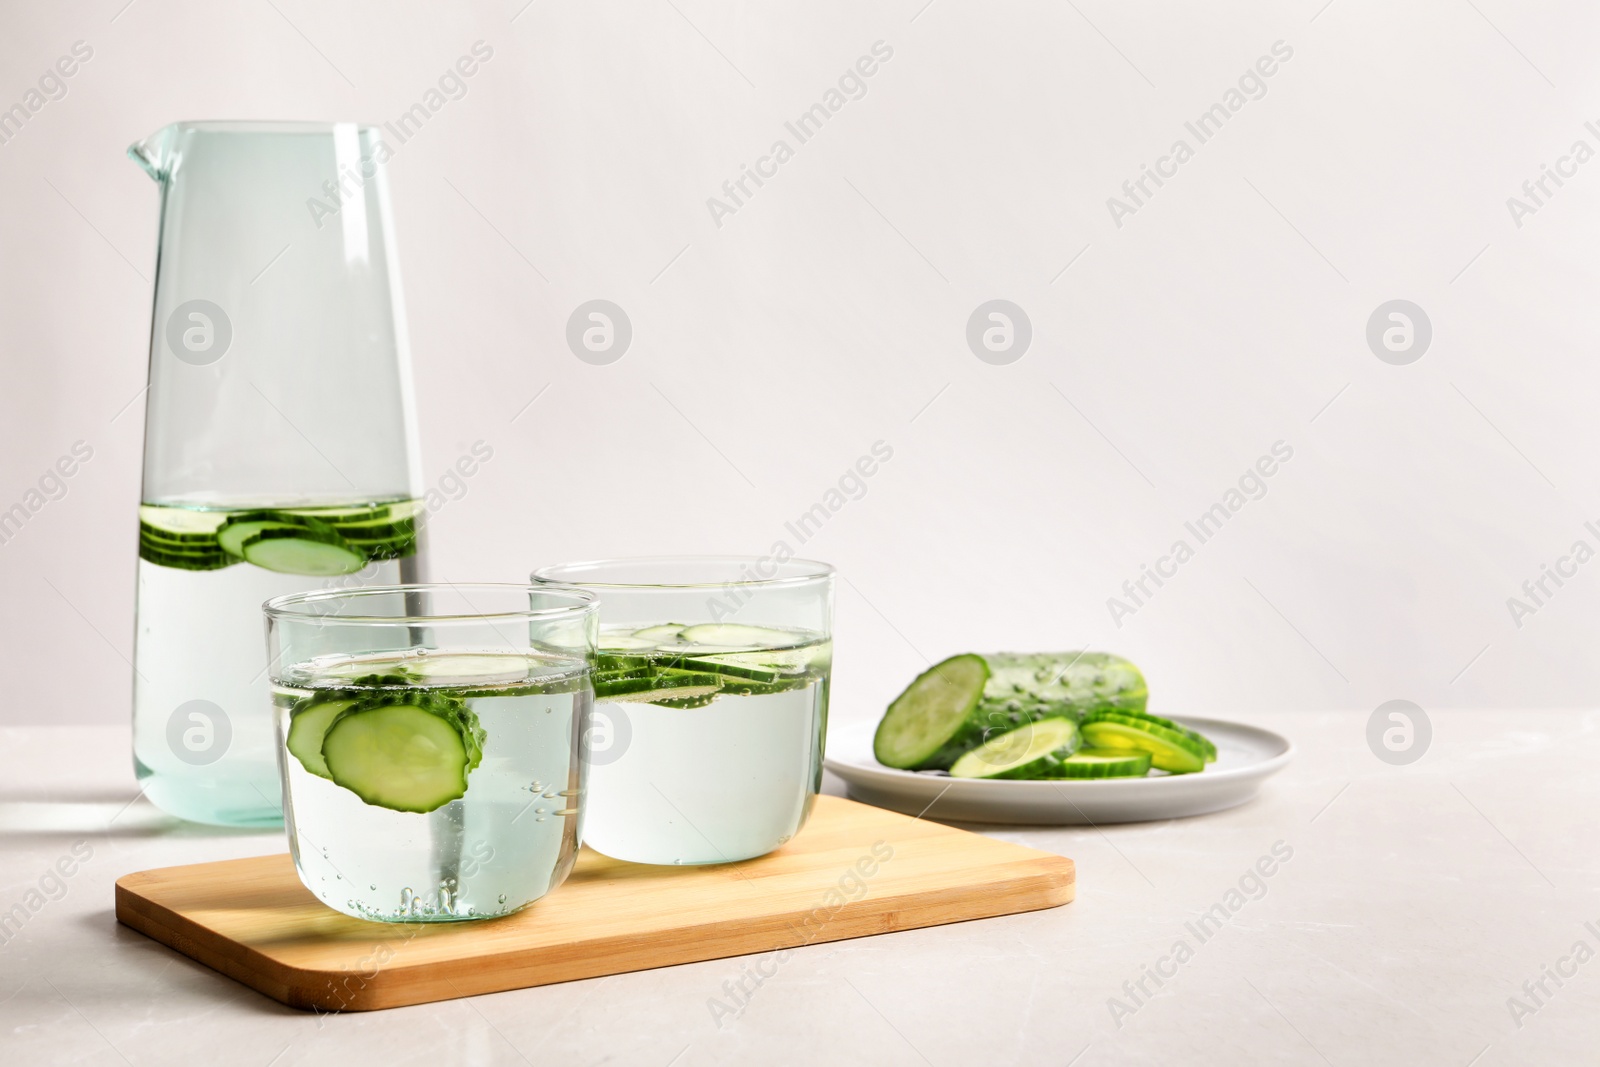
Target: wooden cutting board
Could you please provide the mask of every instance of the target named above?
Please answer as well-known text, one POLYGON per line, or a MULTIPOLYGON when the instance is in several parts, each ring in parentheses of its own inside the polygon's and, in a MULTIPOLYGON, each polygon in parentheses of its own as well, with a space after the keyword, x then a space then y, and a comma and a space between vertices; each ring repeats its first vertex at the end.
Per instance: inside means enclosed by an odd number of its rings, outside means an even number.
POLYGON ((729 956, 768 953, 810 944, 1053 907, 1073 900, 1076 874, 1071 859, 830 796, 820 796, 811 819, 795 840, 773 854, 741 863, 701 867, 643 866, 616 861, 584 849, 568 882, 527 909, 502 919, 442 924, 381 924, 354 919, 323 906, 300 882, 287 853, 126 874, 115 884, 118 921, 289 1006, 327 1011, 387 1008, 729 956))

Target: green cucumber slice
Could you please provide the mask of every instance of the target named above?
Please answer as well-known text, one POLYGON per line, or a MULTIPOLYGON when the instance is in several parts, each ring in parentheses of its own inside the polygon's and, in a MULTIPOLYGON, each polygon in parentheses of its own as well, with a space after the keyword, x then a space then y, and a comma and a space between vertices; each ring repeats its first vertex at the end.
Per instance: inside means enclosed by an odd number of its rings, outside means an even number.
POLYGON ((244 543, 257 534, 269 529, 316 530, 320 532, 332 532, 332 527, 318 520, 283 512, 267 510, 238 513, 230 518, 217 530, 216 540, 223 550, 235 556, 243 557, 244 543))
POLYGON ((694 709, 710 705, 716 699, 719 694, 715 692, 686 697, 676 697, 649 701, 652 705, 676 709, 694 709))
POLYGON ((687 628, 687 624, 668 623, 648 626, 632 632, 634 637, 659 644, 664 644, 678 641, 682 632, 687 628))
POLYGON ((1140 750, 1150 753, 1153 768, 1176 774, 1200 772, 1205 768, 1204 750, 1189 738, 1178 732, 1148 720, 1132 716, 1105 713, 1082 726, 1083 737, 1090 747, 1140 750))
POLYGON ((337 532, 349 540, 379 542, 394 540, 415 535, 415 523, 411 520, 395 520, 385 517, 367 522, 324 521, 337 532))
POLYGON ((627 652, 652 649, 656 648, 656 642, 638 637, 629 633, 601 633, 596 646, 600 652, 627 652))
POLYGON ((383 504, 357 507, 339 508, 284 509, 290 513, 316 519, 339 528, 348 525, 399 521, 392 513, 391 505, 383 504))
POLYGON ((243 543, 241 554, 247 562, 273 572, 312 576, 331 576, 355 573, 366 565, 366 557, 342 542, 338 535, 330 530, 325 532, 308 528, 278 527, 260 530, 243 543))
POLYGON ((688 626, 679 631, 678 642, 685 644, 712 646, 719 648, 760 651, 790 647, 800 642, 801 638, 795 632, 752 625, 724 623, 709 623, 688 626))
POLYGON ((345 697, 330 699, 324 696, 309 698, 292 710, 290 724, 286 739, 286 748, 309 773, 327 779, 331 777, 321 751, 326 732, 340 713, 357 703, 357 698, 345 697))
POLYGON ((1128 749, 1082 748, 1063 761, 1059 769, 1059 777, 1078 778, 1142 777, 1151 769, 1151 755, 1147 751, 1128 749))
POLYGON ((990 674, 983 656, 965 653, 945 660, 919 675, 888 707, 874 735, 874 755, 884 765, 903 769, 948 768, 960 753, 946 753, 947 745, 961 732, 982 696, 990 674))
POLYGON ((723 687, 715 674, 669 669, 656 670, 643 676, 608 680, 595 683, 595 697, 597 702, 626 701, 636 703, 653 703, 666 699, 682 700, 719 693, 723 687))
POLYGON ((166 537, 174 539, 187 539, 194 538, 204 541, 212 540, 217 530, 228 518, 227 512, 195 511, 182 508, 141 505, 139 511, 140 525, 148 527, 166 537))
POLYGON ((222 569, 238 563, 238 559, 223 553, 171 553, 152 548, 146 543, 140 543, 140 559, 155 565, 169 568, 199 571, 222 569))
POLYGON ((1061 777, 1061 765, 1077 748, 1080 739, 1078 725, 1073 718, 1059 717, 1032 722, 989 739, 957 759, 950 768, 950 776, 957 778, 1000 779, 1031 779, 1061 777))
POLYGON ((1129 709, 1106 709, 1090 713, 1085 718, 1085 722, 1096 720, 1109 714, 1130 716, 1147 720, 1182 734, 1198 745, 1206 763, 1216 762, 1217 754, 1216 745, 1203 735, 1174 721, 1143 711, 1136 711, 1129 709))
POLYGON ((367 804, 396 811, 428 813, 466 794, 470 772, 480 764, 485 736, 474 715, 458 701, 436 695, 414 692, 378 695, 361 701, 339 713, 327 730, 320 750, 331 781, 355 793, 367 804))
POLYGON ((726 662, 718 658, 707 656, 685 656, 672 658, 669 662, 672 666, 692 671, 715 673, 727 677, 745 679, 756 682, 770 684, 778 681, 783 678, 786 672, 767 667, 726 662))

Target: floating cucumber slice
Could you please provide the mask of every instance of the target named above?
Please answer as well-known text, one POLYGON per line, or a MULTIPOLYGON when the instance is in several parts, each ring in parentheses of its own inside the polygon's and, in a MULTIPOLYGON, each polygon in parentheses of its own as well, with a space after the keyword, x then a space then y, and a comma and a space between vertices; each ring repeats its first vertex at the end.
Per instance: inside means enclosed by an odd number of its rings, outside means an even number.
POLYGON ((328 520, 318 515, 317 519, 325 522, 347 539, 354 540, 379 542, 414 536, 416 527, 410 519, 398 521, 385 517, 372 521, 351 522, 328 520))
POLYGON ((347 545, 331 530, 325 532, 308 528, 279 527, 260 530, 243 543, 241 554, 247 562, 274 572, 312 576, 331 576, 355 573, 367 564, 365 556, 347 545))
POLYGON ((731 696, 751 696, 766 695, 804 688, 818 680, 815 675, 803 674, 783 677, 776 681, 765 683, 734 677, 721 676, 722 693, 731 696))
POLYGON ((723 687, 715 674, 666 669, 662 669, 639 677, 617 679, 595 683, 596 702, 624 701, 638 703, 653 703, 666 699, 684 700, 707 695, 715 696, 723 687))
POLYGON ((965 654, 949 658, 919 675, 889 707, 879 725, 874 738, 874 757, 887 766, 905 769, 948 768, 956 755, 943 759, 948 743, 961 732, 980 699, 990 671, 982 656, 965 654))
POLYGON ((703 656, 674 657, 670 662, 673 666, 688 670, 714 673, 727 677, 739 678, 761 683, 774 683, 783 678, 785 672, 767 667, 725 662, 715 657, 703 656))
POLYGON ((193 511, 175 507, 171 508, 147 505, 141 505, 139 512, 141 524, 159 532, 164 536, 179 539, 197 538, 208 541, 228 518, 227 512, 193 511))
POLYGON ((220 552, 210 553, 171 553, 152 548, 146 543, 141 543, 140 552, 141 559, 152 564, 168 568, 200 571, 222 569, 239 562, 237 558, 220 552))
POLYGON ((333 532, 331 526, 318 520, 283 512, 268 510, 259 510, 234 515, 218 529, 216 540, 222 549, 233 555, 242 557, 245 542, 261 532, 274 529, 313 530, 326 533, 333 532))
POLYGON ((1147 774, 1151 766, 1151 754, 1141 750, 1121 749, 1082 748, 1063 761, 1058 770, 1058 777, 1076 778, 1140 777, 1147 774))
POLYGON ((527 679, 529 672, 529 661, 527 655, 494 653, 458 654, 451 653, 443 655, 420 655, 406 660, 402 668, 406 678, 411 684, 449 686, 497 686, 527 679))
POLYGON ((1199 772, 1205 768, 1204 749, 1185 735, 1144 718, 1110 713, 1103 713, 1092 721, 1082 724, 1082 734, 1089 746, 1096 748, 1131 749, 1144 751, 1150 754, 1153 767, 1176 774, 1199 772))
POLYGON ((311 774, 327 779, 331 777, 321 751, 326 733, 337 715, 357 703, 357 697, 344 697, 329 699, 325 697, 311 697, 291 711, 291 718, 285 746, 311 774))
POLYGON ((796 645, 799 641, 798 635, 791 631, 743 624, 719 623, 693 625, 683 628, 677 638, 680 643, 755 651, 784 648, 796 645))
POLYGON ((1144 719, 1182 734, 1198 745, 1206 763, 1216 762, 1217 752, 1215 744, 1203 735, 1176 722, 1147 712, 1122 709, 1118 709, 1113 712, 1108 710, 1095 711, 1084 717, 1085 722, 1094 721, 1105 717, 1109 714, 1128 716, 1144 719))
POLYGON ((1025 779, 1061 777, 1061 765, 1079 746, 1079 731, 1076 720, 1061 716, 1032 722, 988 740, 956 760, 950 769, 951 776, 958 778, 984 778, 1025 779))
POLYGON ((601 633, 596 647, 602 652, 626 652, 651 649, 656 648, 656 642, 626 633, 601 633))
POLYGON ((710 705, 719 694, 714 692, 687 697, 676 697, 649 701, 652 705, 676 709, 694 709, 710 705))
POLYGON ((385 504, 346 508, 285 509, 293 513, 316 519, 338 527, 348 524, 363 524, 377 522, 391 522, 396 520, 392 513, 391 505, 385 504))
POLYGON ((667 623, 649 626, 634 631, 632 636, 654 643, 661 644, 676 642, 686 628, 686 624, 667 623))
POLYGON ((481 762, 484 733, 476 719, 459 701, 419 692, 380 695, 365 699, 337 714, 324 736, 321 751, 330 780, 353 792, 369 805, 405 812, 427 813, 465 795, 469 774, 481 762))

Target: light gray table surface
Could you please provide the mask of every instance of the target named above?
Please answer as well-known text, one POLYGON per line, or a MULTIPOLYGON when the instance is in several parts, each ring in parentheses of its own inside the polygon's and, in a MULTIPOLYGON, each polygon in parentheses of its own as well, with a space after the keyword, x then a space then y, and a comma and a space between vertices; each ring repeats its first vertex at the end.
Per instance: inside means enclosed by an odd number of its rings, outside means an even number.
POLYGON ((1434 712, 1432 746, 1419 762, 1398 768, 1377 760, 1367 746, 1365 710, 1251 719, 1292 737, 1299 755, 1252 804, 1196 819, 1099 828, 978 828, 1003 839, 1070 856, 1077 862, 1077 901, 1048 911, 799 948, 733 1018, 714 1020, 711 1004, 743 970, 736 958, 380 1012, 322 1016, 288 1009, 115 923, 113 881, 133 870, 285 850, 281 832, 240 833, 180 824, 136 798, 125 729, 74 727, 0 729, 0 912, 29 901, 43 904, 0 944, 0 1063, 9 1064, 508 1064, 639 1064, 651 1067, 713 1063, 1033 1064, 1251 1063, 1496 1065, 1600 1063, 1600 861, 1591 849, 1600 812, 1600 712, 1434 712), (1236 898, 1227 895, 1273 846, 1293 855, 1236 898), (1218 902, 1237 905, 1227 923, 1201 940, 1194 924, 1218 902), (73 874, 29 897, 63 855, 73 874), (1146 967, 1167 971, 1158 988, 1146 967))

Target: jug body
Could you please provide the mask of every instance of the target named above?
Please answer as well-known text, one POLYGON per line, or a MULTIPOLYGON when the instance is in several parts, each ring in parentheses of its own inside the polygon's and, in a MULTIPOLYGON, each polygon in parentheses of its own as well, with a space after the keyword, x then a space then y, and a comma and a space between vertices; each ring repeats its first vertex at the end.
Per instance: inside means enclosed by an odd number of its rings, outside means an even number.
POLYGON ((282 810, 261 607, 268 598, 311 589, 386 585, 421 580, 421 484, 404 316, 377 130, 350 124, 216 122, 171 125, 129 151, 161 185, 162 206, 150 349, 139 545, 134 692, 134 763, 146 796, 167 812, 192 821, 230 825, 276 825, 282 810))

